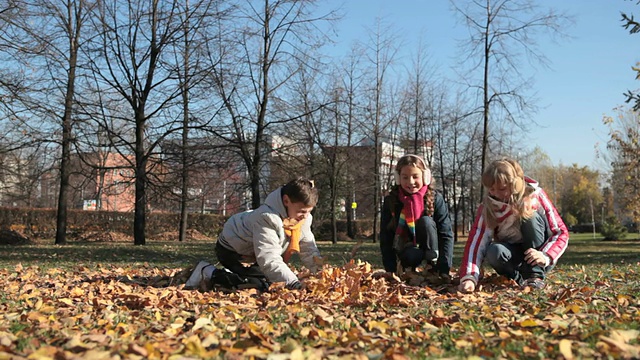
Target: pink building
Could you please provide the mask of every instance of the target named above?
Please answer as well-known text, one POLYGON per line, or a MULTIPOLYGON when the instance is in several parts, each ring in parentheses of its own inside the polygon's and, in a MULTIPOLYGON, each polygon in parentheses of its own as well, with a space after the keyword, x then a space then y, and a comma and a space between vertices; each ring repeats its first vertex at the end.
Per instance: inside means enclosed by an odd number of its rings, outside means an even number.
POLYGON ((133 156, 125 156, 112 152, 95 152, 76 155, 72 159, 72 174, 70 181, 72 189, 71 200, 74 207, 89 210, 99 210, 128 212, 134 210, 135 194, 135 180, 133 162, 133 156))

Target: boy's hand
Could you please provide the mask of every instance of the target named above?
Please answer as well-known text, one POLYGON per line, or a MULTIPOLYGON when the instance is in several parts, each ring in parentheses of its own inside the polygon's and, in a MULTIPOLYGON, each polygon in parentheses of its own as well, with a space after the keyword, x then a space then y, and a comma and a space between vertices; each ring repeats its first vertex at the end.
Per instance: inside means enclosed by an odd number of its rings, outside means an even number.
POLYGON ((314 264, 318 267, 322 267, 326 262, 326 261, 323 257, 319 256, 313 256, 313 260, 314 264))
POLYGON ((287 285, 286 286, 287 289, 292 290, 300 290, 304 288, 304 287, 303 283, 299 281, 295 281, 287 285))
POLYGON ((467 280, 462 281, 458 287, 458 289, 460 292, 469 293, 473 292, 475 289, 475 282, 471 280, 467 279, 467 280))
POLYGON ((544 253, 540 251, 533 248, 531 248, 526 250, 524 254, 525 256, 525 260, 529 265, 534 266, 547 266, 547 258, 544 253))

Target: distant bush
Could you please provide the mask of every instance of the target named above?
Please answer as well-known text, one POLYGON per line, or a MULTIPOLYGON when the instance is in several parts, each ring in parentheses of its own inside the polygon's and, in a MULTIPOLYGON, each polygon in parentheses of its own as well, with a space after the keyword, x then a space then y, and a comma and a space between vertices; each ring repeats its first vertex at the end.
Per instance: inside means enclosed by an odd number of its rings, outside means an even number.
MULTIPOLYGON (((355 237, 370 237, 373 232, 373 219, 361 219, 353 222, 353 228, 355 237)), ((318 221, 313 223, 313 232, 316 238, 320 240, 326 240, 331 238, 332 228, 331 220, 318 221)), ((339 237, 344 238, 349 233, 346 220, 337 220, 337 230, 339 237)))
POLYGON ((567 226, 572 227, 578 224, 578 221, 576 217, 569 213, 566 213, 561 216, 564 222, 567 226))
POLYGON ((623 239, 627 232, 627 228, 621 224, 621 223, 617 218, 612 216, 612 217, 607 218, 603 225, 600 233, 603 235, 605 241, 618 240, 623 239))
MULTIPOLYGON (((67 223, 67 232, 68 240, 73 241, 85 237, 87 233, 119 233, 133 236, 133 213, 127 212, 93 211, 75 210, 69 209, 67 223)), ((28 238, 36 240, 41 239, 45 240, 55 238, 56 220, 56 209, 6 208, 0 208, 0 228, 19 232, 28 238)), ((147 214, 146 225, 146 236, 150 239, 162 234, 179 231, 179 214, 169 213, 152 212, 147 214)), ((219 215, 191 213, 188 216, 188 229, 195 230, 208 237, 215 239, 220 232, 226 218, 219 215)))
MULTIPOLYGON (((569 227, 569 231, 576 233, 591 233, 594 231, 593 228, 594 225, 590 223, 585 223, 587 224, 577 224, 569 227)), ((601 232, 602 228, 602 224, 596 222, 595 227, 595 232, 601 232)))

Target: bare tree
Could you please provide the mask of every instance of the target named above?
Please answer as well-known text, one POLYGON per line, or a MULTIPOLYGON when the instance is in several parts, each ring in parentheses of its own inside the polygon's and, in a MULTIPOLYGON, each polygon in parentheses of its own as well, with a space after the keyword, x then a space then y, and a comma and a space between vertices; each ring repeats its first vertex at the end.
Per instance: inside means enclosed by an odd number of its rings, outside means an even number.
POLYGON ((406 120, 404 123, 404 129, 401 129, 402 137, 407 139, 406 147, 408 151, 421 156, 430 163, 429 154, 421 153, 424 149, 425 142, 431 140, 426 137, 428 129, 431 125, 432 119, 429 113, 432 106, 429 99, 433 97, 433 90, 436 86, 438 80, 435 73, 435 68, 431 62, 429 54, 423 40, 421 39, 416 50, 415 54, 412 55, 411 66, 408 70, 408 74, 405 105, 406 120))
POLYGON ((382 176, 381 169, 381 146, 384 134, 388 127, 394 119, 386 106, 390 105, 386 98, 390 73, 399 48, 398 37, 393 35, 393 31, 384 25, 382 19, 377 18, 375 28, 370 31, 370 39, 365 45, 365 55, 371 67, 371 86, 368 90, 368 115, 361 124, 373 144, 374 150, 374 164, 372 188, 374 196, 373 200, 374 206, 373 237, 375 243, 378 239, 378 224, 382 198, 380 193, 382 176))
POLYGON ((293 117, 284 110, 290 108, 281 93, 299 69, 290 67, 294 58, 302 58, 307 51, 318 47, 326 41, 323 31, 318 27, 321 22, 332 20, 333 13, 312 17, 310 10, 317 0, 264 0, 261 6, 255 6, 256 2, 249 2, 239 7, 238 14, 234 19, 237 30, 230 34, 221 35, 221 42, 226 45, 220 48, 221 64, 217 67, 213 80, 218 95, 224 103, 226 113, 231 122, 222 122, 215 133, 234 147, 243 160, 247 169, 252 200, 251 205, 254 209, 261 204, 261 173, 265 157, 271 151, 267 145, 266 136, 270 128, 288 123, 305 115, 300 113, 293 117))
POLYGON ((148 187, 157 162, 154 154, 161 140, 182 129, 182 122, 171 113, 170 108, 176 104, 183 93, 177 81, 176 66, 167 52, 168 47, 184 40, 185 33, 179 15, 184 12, 181 1, 156 2, 118 1, 103 1, 95 13, 94 24, 95 37, 89 50, 91 70, 97 79, 97 91, 102 91, 110 97, 106 103, 112 105, 108 116, 113 116, 128 124, 127 127, 136 135, 133 142, 126 141, 122 134, 115 131, 111 133, 113 139, 126 147, 119 147, 120 153, 133 154, 132 165, 135 175, 134 244, 145 245, 146 214, 148 206, 148 187))
POLYGON ((313 168, 321 171, 318 175, 322 177, 329 198, 324 210, 328 214, 331 221, 332 237, 333 243, 337 243, 338 237, 337 227, 339 186, 345 185, 344 178, 345 169, 349 158, 345 149, 350 146, 352 134, 346 133, 348 127, 344 122, 348 121, 344 109, 343 90, 339 83, 339 79, 334 75, 334 81, 322 92, 328 99, 320 100, 328 105, 321 111, 313 113, 313 118, 309 117, 306 126, 309 130, 309 136, 314 148, 316 144, 320 153, 318 165, 313 168))
POLYGON ((88 0, 69 0, 63 1, 38 0, 20 4, 3 15, 12 28, 10 38, 15 44, 19 44, 17 57, 24 64, 33 64, 34 60, 43 66, 39 72, 42 76, 38 82, 39 87, 32 89, 42 101, 31 101, 31 110, 43 114, 61 129, 55 132, 60 135, 59 142, 61 150, 59 194, 57 204, 56 244, 64 244, 66 240, 67 216, 70 169, 69 163, 73 138, 73 114, 79 50, 82 44, 83 28, 90 10, 95 2, 88 0))
POLYGON ((491 122, 497 123, 500 117, 493 112, 500 110, 503 119, 524 128, 526 118, 536 111, 535 99, 528 96, 526 91, 532 87, 532 77, 523 71, 522 62, 527 59, 529 64, 547 65, 547 59, 539 48, 536 37, 543 32, 553 36, 561 35, 570 19, 567 15, 557 12, 552 9, 541 9, 533 0, 474 0, 470 2, 451 0, 453 6, 470 31, 470 37, 461 49, 466 55, 463 61, 469 69, 464 72, 469 87, 476 90, 481 98, 481 110, 483 121, 483 131, 481 168, 483 172, 490 150, 490 140, 491 122), (480 74, 479 78, 469 77, 475 70, 480 74))
MULTIPOLYGON (((180 161, 180 216, 179 241, 185 240, 187 228, 190 183, 191 168, 199 164, 202 159, 192 156, 190 141, 190 128, 203 129, 208 124, 193 120, 200 117, 193 110, 193 104, 212 104, 206 100, 206 91, 194 91, 194 89, 202 89, 201 84, 211 73, 213 67, 219 64, 206 61, 211 58, 206 56, 208 36, 208 31, 214 31, 219 19, 225 15, 229 10, 223 0, 215 1, 204 0, 194 1, 186 1, 178 6, 182 9, 178 14, 179 24, 182 28, 183 36, 182 42, 173 43, 177 77, 181 95, 182 109, 182 119, 180 161)), ((217 111, 208 114, 207 118, 214 118, 217 111)))

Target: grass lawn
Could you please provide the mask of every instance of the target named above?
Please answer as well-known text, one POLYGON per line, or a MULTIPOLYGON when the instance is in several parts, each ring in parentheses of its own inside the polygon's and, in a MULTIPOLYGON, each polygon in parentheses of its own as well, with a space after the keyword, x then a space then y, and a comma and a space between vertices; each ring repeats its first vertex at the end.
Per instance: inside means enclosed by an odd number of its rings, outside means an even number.
MULTIPOLYGON (((372 276, 381 266, 378 245, 365 241, 353 253, 355 242, 333 243, 322 241, 317 242, 328 263, 320 274, 306 279, 307 290, 290 292, 277 284, 269 294, 246 290, 233 293, 188 291, 174 278, 182 269, 201 259, 213 259, 213 242, 166 242, 135 246, 125 243, 73 243, 62 246, 43 244, 0 247, 0 359, 173 359, 230 358, 313 359, 494 358, 517 359, 578 358, 627 359, 640 358, 640 238, 605 243, 589 234, 572 234, 569 248, 548 278, 548 287, 541 291, 520 290, 487 270, 480 290, 472 294, 458 294, 453 285, 431 283, 428 277, 412 277, 408 283, 372 276)), ((454 266, 457 270, 464 244, 456 243, 454 266)))

